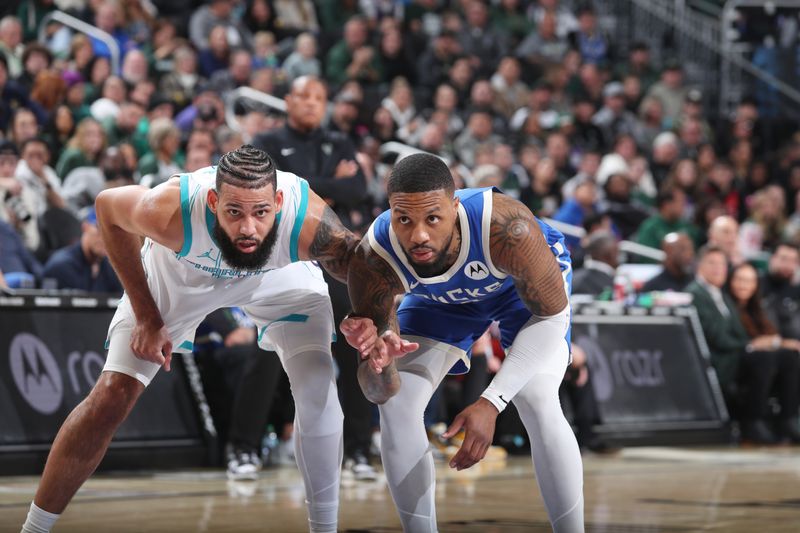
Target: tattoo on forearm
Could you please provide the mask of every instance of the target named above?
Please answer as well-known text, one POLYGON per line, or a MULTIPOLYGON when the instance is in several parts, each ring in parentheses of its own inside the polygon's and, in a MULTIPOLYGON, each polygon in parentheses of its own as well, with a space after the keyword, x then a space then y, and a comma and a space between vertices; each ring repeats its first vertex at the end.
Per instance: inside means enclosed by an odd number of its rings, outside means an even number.
POLYGON ((563 280, 559 267, 534 217, 524 205, 517 201, 495 193, 491 229, 491 250, 492 260, 497 267, 513 277, 517 291, 531 312, 539 316, 553 315, 564 309, 568 303, 563 280))
POLYGON ((404 289, 394 270, 381 258, 371 250, 367 244, 363 242, 355 251, 348 273, 348 288, 355 315, 371 318, 380 334, 391 326, 396 332, 396 318, 394 312, 394 299, 396 295, 404 293, 404 289))
POLYGON ((352 251, 356 246, 358 241, 354 235, 344 227, 338 217, 330 208, 326 206, 309 249, 309 255, 311 259, 319 261, 324 268, 335 278, 340 281, 346 282, 349 261, 352 255, 352 251))
POLYGON ((365 396, 369 401, 378 404, 383 404, 396 394, 400 387, 401 383, 400 375, 394 362, 383 369, 381 374, 377 374, 371 369, 366 361, 362 361, 357 372, 358 381, 365 396))

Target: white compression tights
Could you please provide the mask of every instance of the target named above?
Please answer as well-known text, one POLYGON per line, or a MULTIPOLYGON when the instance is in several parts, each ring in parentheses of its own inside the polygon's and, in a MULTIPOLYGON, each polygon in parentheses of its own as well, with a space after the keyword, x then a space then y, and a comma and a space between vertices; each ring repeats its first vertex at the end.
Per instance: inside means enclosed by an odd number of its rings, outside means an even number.
POLYGON ((298 466, 304 479, 309 520, 309 528, 312 533, 335 532, 337 527, 339 483, 343 451, 342 434, 343 416, 336 389, 331 352, 320 350, 312 350, 293 355, 282 362, 289 378, 295 403, 295 452, 298 466))
MULTIPOLYGON (((397 361, 402 383, 399 393, 380 407, 381 425, 382 460, 390 490, 398 511, 404 530, 413 533, 427 533, 436 531, 434 466, 423 422, 424 410, 433 392, 459 356, 457 351, 451 347, 416 337, 408 338, 421 344, 420 349, 397 361)), ((535 374, 513 400, 532 442, 532 454, 539 486, 555 533, 583 533, 582 462, 575 437, 561 410, 557 392, 562 377, 550 374, 535 374)), ((562 357, 566 368, 566 353, 556 355, 562 357)))

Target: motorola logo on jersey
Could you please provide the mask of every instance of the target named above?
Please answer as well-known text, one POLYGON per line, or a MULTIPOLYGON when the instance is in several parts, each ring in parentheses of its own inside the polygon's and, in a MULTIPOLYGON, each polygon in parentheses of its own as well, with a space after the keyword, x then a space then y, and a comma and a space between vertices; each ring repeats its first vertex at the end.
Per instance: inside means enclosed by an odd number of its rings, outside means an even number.
POLYGON ((12 340, 9 351, 9 362, 15 383, 21 395, 33 409, 43 414, 52 414, 60 407, 63 395, 63 386, 62 377, 56 361, 49 349, 38 337, 28 333, 19 333, 12 340))
POLYGON ((465 266, 464 270, 464 274, 471 279, 476 280, 482 280, 488 277, 489 273, 488 269, 486 265, 480 261, 471 261, 465 266))

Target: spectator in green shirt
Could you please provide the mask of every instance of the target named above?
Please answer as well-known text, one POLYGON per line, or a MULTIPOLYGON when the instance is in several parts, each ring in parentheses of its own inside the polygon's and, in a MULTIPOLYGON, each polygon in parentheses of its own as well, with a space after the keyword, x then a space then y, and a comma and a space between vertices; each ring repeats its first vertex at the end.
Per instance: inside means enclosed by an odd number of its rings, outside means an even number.
POLYGON ((382 67, 377 50, 368 44, 368 28, 365 19, 359 15, 351 18, 345 26, 343 40, 336 44, 328 53, 326 73, 328 80, 335 85, 338 86, 349 80, 356 80, 363 83, 374 83, 380 81, 382 77, 382 67))
POLYGON ((696 247, 699 237, 699 231, 695 226, 683 218, 686 206, 686 195, 681 189, 671 188, 660 192, 657 198, 657 204, 658 212, 644 221, 639 228, 637 235, 637 242, 653 248, 659 248, 664 237, 671 232, 685 233, 691 237, 696 247))

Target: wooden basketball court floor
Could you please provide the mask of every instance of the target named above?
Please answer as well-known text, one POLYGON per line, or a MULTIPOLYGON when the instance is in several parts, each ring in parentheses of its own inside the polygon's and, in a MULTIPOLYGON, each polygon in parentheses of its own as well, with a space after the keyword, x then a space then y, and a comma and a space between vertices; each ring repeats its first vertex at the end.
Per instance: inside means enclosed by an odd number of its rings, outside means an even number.
MULTIPOLYGON (((800 448, 755 449, 628 448, 613 456, 584 456, 586 532, 600 533, 719 531, 749 533, 800 532, 800 448)), ((99 474, 89 480, 56 525, 55 533, 114 532, 306 532, 301 478, 293 466, 265 470, 257 482, 230 482, 220 470, 99 474)), ((464 472, 450 471, 445 464, 438 464, 437 506, 440 531, 444 533, 468 532, 511 533, 550 531, 529 458, 515 456, 505 461, 485 462, 464 472)), ((341 493, 340 532, 401 532, 384 479, 374 482, 343 480, 341 493)), ((36 477, 0 477, 0 532, 18 532, 38 482, 36 477)))

